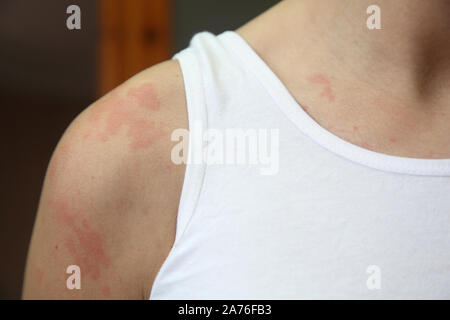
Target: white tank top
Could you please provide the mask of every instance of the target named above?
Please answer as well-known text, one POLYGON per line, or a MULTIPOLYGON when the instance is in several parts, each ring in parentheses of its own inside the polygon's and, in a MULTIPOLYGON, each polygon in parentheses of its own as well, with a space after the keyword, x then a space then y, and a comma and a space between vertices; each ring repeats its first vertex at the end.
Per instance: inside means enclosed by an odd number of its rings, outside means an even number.
POLYGON ((450 159, 417 159, 392 156, 367 150, 345 141, 323 128, 306 113, 267 65, 237 33, 228 31, 218 36, 203 31, 193 38, 189 47, 176 55, 181 67, 184 79, 190 128, 189 157, 178 215, 175 243, 155 279, 150 299, 347 299, 450 298, 450 159), (255 161, 216 163, 204 159, 221 159, 216 153, 224 143, 227 129, 256 131, 262 155, 276 150, 271 162, 261 156, 255 161), (201 134, 210 130, 214 139, 203 139, 201 134), (206 155, 201 162, 192 159, 202 152, 206 155))

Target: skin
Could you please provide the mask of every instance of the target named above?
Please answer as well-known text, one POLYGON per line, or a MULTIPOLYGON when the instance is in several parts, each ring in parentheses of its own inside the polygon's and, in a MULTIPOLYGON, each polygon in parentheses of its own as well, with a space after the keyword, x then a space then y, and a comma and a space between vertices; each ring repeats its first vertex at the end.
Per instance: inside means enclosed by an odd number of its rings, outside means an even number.
POLYGON ((188 128, 183 81, 177 61, 168 61, 144 71, 126 82, 89 107, 76 118, 66 131, 58 145, 50 162, 43 189, 29 253, 23 293, 23 299, 147 299, 155 276, 170 250, 175 235, 176 217, 185 168, 171 163, 170 156, 172 145, 170 134, 176 128, 188 128), (66 285, 66 268, 70 265, 78 265, 81 270, 81 290, 67 290, 66 285))
POLYGON ((419 158, 450 158, 450 41, 450 2, 446 0, 425 1, 421 0, 363 0, 353 1, 331 0, 285 0, 237 30, 277 75, 297 101, 316 122, 336 135, 356 145, 390 155, 419 158), (369 30, 366 26, 367 8, 374 3, 381 8, 381 20, 382 30, 369 30))
MULTIPOLYGON (((177 213, 185 167, 174 165, 170 160, 171 143, 169 134, 177 128, 187 128, 187 115, 182 77, 177 61, 168 61, 140 73, 86 109, 69 127, 59 143, 51 160, 44 185, 29 253, 23 295, 24 299, 148 299, 155 276, 174 242, 177 213), (82 271, 82 290, 66 289, 66 267, 73 264, 79 265, 82 271)), ((397 156, 427 158, 450 158, 450 91, 450 83, 449 2, 445 0, 422 1, 418 0, 376 1, 382 11, 382 30, 369 31, 365 26, 366 9, 373 1, 311 0, 285 0, 237 30, 272 69, 307 113, 321 125, 336 135, 363 148, 397 156)))

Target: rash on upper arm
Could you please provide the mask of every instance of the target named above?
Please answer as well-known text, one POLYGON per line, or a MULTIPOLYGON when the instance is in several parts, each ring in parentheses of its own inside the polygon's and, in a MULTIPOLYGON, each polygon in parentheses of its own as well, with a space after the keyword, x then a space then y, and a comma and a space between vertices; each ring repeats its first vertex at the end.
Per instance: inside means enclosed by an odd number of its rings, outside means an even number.
POLYGON ((85 134, 85 138, 95 138, 104 142, 108 141, 113 137, 120 133, 124 133, 128 141, 129 146, 132 151, 137 151, 146 149, 165 136, 166 132, 162 129, 164 125, 154 118, 147 115, 150 113, 155 114, 161 109, 161 103, 153 84, 151 82, 147 82, 134 87, 127 88, 126 92, 121 92, 124 90, 115 90, 100 100, 90 114, 89 119, 91 126, 90 130, 85 134))

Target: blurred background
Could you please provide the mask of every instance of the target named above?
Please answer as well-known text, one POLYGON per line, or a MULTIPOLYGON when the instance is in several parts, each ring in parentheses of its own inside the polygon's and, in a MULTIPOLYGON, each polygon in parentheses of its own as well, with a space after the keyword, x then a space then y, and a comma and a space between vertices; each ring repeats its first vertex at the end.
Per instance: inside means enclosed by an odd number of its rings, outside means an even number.
POLYGON ((0 299, 20 299, 25 262, 44 175, 52 152, 64 130, 75 116, 105 93, 136 73, 154 64, 171 58, 173 54, 187 46, 191 37, 197 32, 206 30, 217 34, 225 30, 233 30, 278 2, 277 0, 47 0, 0 0, 0 103, 2 119, 1 135, 4 139, 1 144, 0 217, 0 299), (71 5, 77 5, 81 10, 81 30, 70 30, 66 27, 67 9, 71 5))

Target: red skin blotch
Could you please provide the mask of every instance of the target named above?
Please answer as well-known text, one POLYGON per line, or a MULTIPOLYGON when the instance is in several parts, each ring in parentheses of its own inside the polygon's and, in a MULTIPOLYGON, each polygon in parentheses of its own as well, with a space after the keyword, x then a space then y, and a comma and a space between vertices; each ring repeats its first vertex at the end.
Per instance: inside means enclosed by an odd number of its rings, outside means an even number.
POLYGON ((148 216, 150 212, 150 208, 146 206, 147 207, 142 208, 142 212, 144 216, 148 216))
POLYGON ((106 285, 104 285, 103 287, 102 285, 101 291, 104 297, 106 298, 110 298, 111 296, 111 290, 110 286, 106 285))
MULTIPOLYGON (((96 136, 102 141, 105 142, 123 131, 128 139, 130 148, 134 151, 148 148, 161 138, 165 133, 153 120, 149 119, 149 111, 154 112, 160 109, 160 102, 158 97, 152 84, 147 83, 140 86, 128 89, 127 93, 123 96, 116 92, 113 92, 101 99, 91 113, 90 118, 92 125, 92 129, 97 132, 96 136)), ((85 138, 92 136, 91 131, 85 135, 85 138)))
POLYGON ((327 76, 326 76, 322 74, 315 74, 307 78, 311 83, 321 85, 322 87, 322 91, 320 95, 320 96, 325 98, 330 102, 336 101, 335 100, 335 96, 333 92, 331 84, 327 76))
POLYGON ((366 149, 371 150, 373 149, 373 146, 370 144, 365 142, 361 144, 361 148, 362 147, 366 149))
POLYGON ((147 83, 138 87, 134 87, 129 89, 127 93, 127 100, 131 101, 134 104, 142 108, 154 111, 160 110, 160 101, 154 87, 151 83, 147 83))
POLYGON ((72 256, 74 264, 79 266, 84 275, 89 276, 95 280, 100 278, 102 270, 108 268, 110 263, 109 258, 105 251, 105 246, 103 236, 78 210, 73 209, 71 205, 66 201, 62 200, 57 200, 52 202, 52 217, 60 227, 66 230, 63 241, 64 246, 62 250, 66 250, 72 256))
POLYGON ((35 275, 36 281, 38 286, 41 287, 43 282, 44 276, 44 269, 40 267, 37 267, 36 270, 36 277, 35 275))
POLYGON ((160 128, 157 128, 153 122, 146 121, 142 119, 135 122, 134 125, 128 128, 127 135, 130 141, 130 147, 135 151, 148 148, 165 135, 165 131, 160 128))

